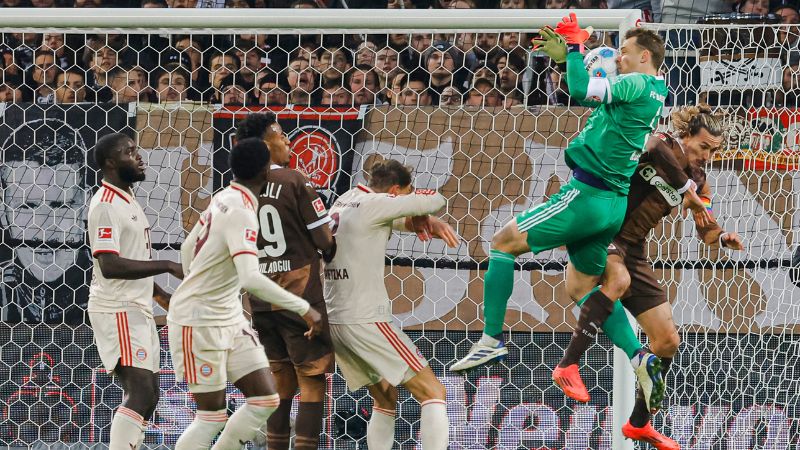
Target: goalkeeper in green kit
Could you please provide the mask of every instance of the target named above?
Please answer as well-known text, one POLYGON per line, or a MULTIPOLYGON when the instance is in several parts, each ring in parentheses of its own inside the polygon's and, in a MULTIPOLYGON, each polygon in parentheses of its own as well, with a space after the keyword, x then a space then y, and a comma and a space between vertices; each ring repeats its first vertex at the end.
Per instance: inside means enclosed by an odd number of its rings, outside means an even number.
POLYGON ((565 159, 572 172, 571 180, 546 202, 521 213, 493 236, 488 270, 484 280, 484 333, 465 357, 450 367, 452 371, 462 372, 502 360, 508 352, 504 345, 502 330, 508 300, 513 290, 515 257, 531 251, 535 253, 566 245, 569 257, 566 279, 568 293, 581 307, 578 322, 564 356, 553 373, 553 380, 569 397, 582 402, 589 402, 589 394, 578 372, 578 362, 601 328, 617 346, 627 350, 650 409, 658 409, 664 394, 664 382, 660 372, 660 361, 656 356, 643 350, 618 299, 621 294, 607 285, 597 288, 605 269, 608 248, 624 221, 630 180, 649 135, 657 126, 667 92, 663 77, 657 76, 665 52, 663 39, 652 31, 639 28, 632 29, 626 33, 618 62, 620 76, 611 79, 590 77, 584 65, 581 47, 591 32, 579 28, 574 12, 554 29, 545 28, 540 31, 541 39, 532 42, 563 68, 571 97, 584 105, 596 107, 582 131, 566 148, 565 159))

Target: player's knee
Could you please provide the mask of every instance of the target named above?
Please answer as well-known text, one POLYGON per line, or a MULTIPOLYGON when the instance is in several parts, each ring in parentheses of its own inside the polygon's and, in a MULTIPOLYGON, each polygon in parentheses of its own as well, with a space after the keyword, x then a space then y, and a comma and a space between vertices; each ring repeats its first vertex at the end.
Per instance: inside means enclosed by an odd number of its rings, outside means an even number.
POLYGON ((507 225, 494 234, 491 241, 491 249, 515 255, 519 254, 524 250, 520 247, 527 247, 524 237, 517 230, 516 226, 512 227, 507 225))
POLYGON ((610 272, 607 272, 603 282, 603 289, 612 300, 615 300, 621 298, 629 288, 631 281, 628 271, 623 268, 614 267, 610 272))
POLYGON ((652 350, 657 356, 664 357, 671 357, 676 354, 680 343, 680 338, 676 330, 673 329, 671 333, 653 339, 651 345, 652 350))

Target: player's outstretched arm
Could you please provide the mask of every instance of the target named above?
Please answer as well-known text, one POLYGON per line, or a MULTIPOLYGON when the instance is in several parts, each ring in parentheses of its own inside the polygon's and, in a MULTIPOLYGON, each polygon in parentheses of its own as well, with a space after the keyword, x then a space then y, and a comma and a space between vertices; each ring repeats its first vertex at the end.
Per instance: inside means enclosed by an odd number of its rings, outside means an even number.
POLYGON ((383 223, 392 222, 396 219, 412 216, 421 216, 435 213, 441 209, 446 205, 446 200, 443 195, 435 191, 426 189, 417 189, 415 192, 407 195, 393 196, 384 196, 376 197, 370 200, 370 208, 372 221, 375 223, 383 223))
POLYGON ((404 219, 404 227, 407 231, 414 232, 419 236, 422 241, 427 241, 435 237, 443 240, 448 247, 454 248, 459 245, 460 239, 453 228, 446 222, 441 219, 428 215, 423 216, 415 216, 404 219))
POLYGON ((96 255, 102 275, 108 279, 118 279, 131 280, 144 278, 162 274, 168 273, 180 279, 183 279, 183 271, 181 265, 172 261, 164 260, 157 260, 143 261, 124 258, 114 253, 100 253, 96 255))
POLYGON ((260 300, 270 303, 301 315, 309 325, 309 331, 305 334, 310 338, 320 333, 322 327, 320 314, 310 306, 307 301, 283 289, 279 285, 260 273, 258 267, 258 257, 251 253, 239 253, 234 258, 234 262, 241 285, 244 289, 252 294, 250 298, 256 297, 260 300))

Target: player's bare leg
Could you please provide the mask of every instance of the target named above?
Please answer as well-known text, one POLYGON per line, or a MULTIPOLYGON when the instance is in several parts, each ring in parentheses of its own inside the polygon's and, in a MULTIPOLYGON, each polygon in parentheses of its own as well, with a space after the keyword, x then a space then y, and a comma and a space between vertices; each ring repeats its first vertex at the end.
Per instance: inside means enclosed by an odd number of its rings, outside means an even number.
POLYGON ((458 372, 466 371, 502 360, 508 352, 503 343, 502 330, 508 301, 513 290, 514 278, 514 263, 517 256, 531 251, 527 239, 527 232, 520 232, 517 225, 516 220, 511 220, 499 231, 493 236, 489 261, 489 267, 484 276, 484 296, 483 300, 484 326, 483 334, 480 340, 473 345, 466 356, 451 366, 450 370, 458 372))
POLYGON ((233 383, 246 398, 246 403, 236 410, 223 430, 219 438, 211 450, 240 450, 244 444, 253 439, 279 405, 281 400, 276 392, 275 381, 269 368, 262 368, 249 373, 233 383))
POLYGON ((367 445, 369 449, 382 450, 391 450, 394 443, 396 411, 398 394, 397 389, 384 379, 377 383, 372 385, 368 385, 367 388, 373 401, 373 407, 370 419, 367 428, 367 445))
POLYGON ((423 450, 447 450, 449 441, 449 420, 447 416, 446 397, 446 389, 434 374, 430 368, 426 366, 413 377, 404 384, 421 406, 421 415, 420 438, 423 450))
POLYGON ((224 388, 223 389, 211 392, 193 392, 192 394, 197 405, 197 412, 193 421, 183 432, 176 443, 175 450, 187 450, 208 449, 213 439, 223 428, 227 421, 226 392, 224 388))
POLYGON ((146 369, 128 366, 123 366, 118 364, 114 371, 119 380, 124 392, 124 400, 114 415, 112 420, 110 441, 109 446, 110 450, 130 450, 139 448, 144 438, 147 422, 151 417, 156 408, 159 397, 159 385, 158 374, 146 369))
POLYGON ((290 445, 290 436, 291 432, 290 419, 290 413, 293 399, 298 389, 297 374, 296 376, 294 365, 287 361, 275 362, 270 363, 276 383, 278 393, 280 400, 280 405, 273 415, 271 415, 267 423, 267 440, 268 448, 276 450, 288 450, 290 445))
MULTIPOLYGON (((672 310, 670 303, 665 303, 639 314, 636 318, 648 337, 651 351, 661 359, 662 365, 661 374, 665 377, 680 343, 680 339, 673 321, 672 310)), ((637 399, 629 421, 623 428, 623 435, 629 438, 650 443, 660 450, 676 450, 680 448, 678 444, 655 430, 650 423, 650 412, 641 389, 637 390, 637 399)))
POLYGON ((295 450, 316 450, 318 447, 324 411, 326 388, 326 377, 324 373, 323 374, 307 376, 301 375, 297 375, 297 380, 300 390, 300 401, 296 420, 295 435, 295 450))

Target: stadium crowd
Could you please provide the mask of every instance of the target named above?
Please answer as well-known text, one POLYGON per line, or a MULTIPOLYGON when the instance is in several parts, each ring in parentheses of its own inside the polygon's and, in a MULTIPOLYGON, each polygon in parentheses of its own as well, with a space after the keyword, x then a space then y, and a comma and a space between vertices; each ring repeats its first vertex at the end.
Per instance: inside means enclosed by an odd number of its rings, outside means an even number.
MULTIPOLYGON (((190 101, 252 106, 263 105, 358 106, 380 104, 501 107, 568 104, 566 88, 558 69, 545 55, 531 50, 531 33, 499 33, 344 35, 116 35, 5 34, 0 39, 0 101, 47 103, 159 101, 163 102, 190 101)), ((653 8, 650 0, 447 0, 388 0, 331 0, 331 5, 319 0, 199 0, 143 0, 139 3, 104 0, 1 0, 2 6, 73 7, 139 6, 148 8, 224 7, 229 8, 283 7, 300 8, 339 7, 434 8, 642 8, 646 19, 672 23, 693 22, 710 13, 760 14, 776 23, 793 24, 800 22, 798 6, 791 0, 770 4, 769 0, 712 0, 664 0, 660 8, 653 8)), ((797 28, 787 26, 780 38, 785 55, 784 91, 796 91, 799 57, 797 28)), ((596 32, 586 47, 615 44, 615 34, 596 32)))

